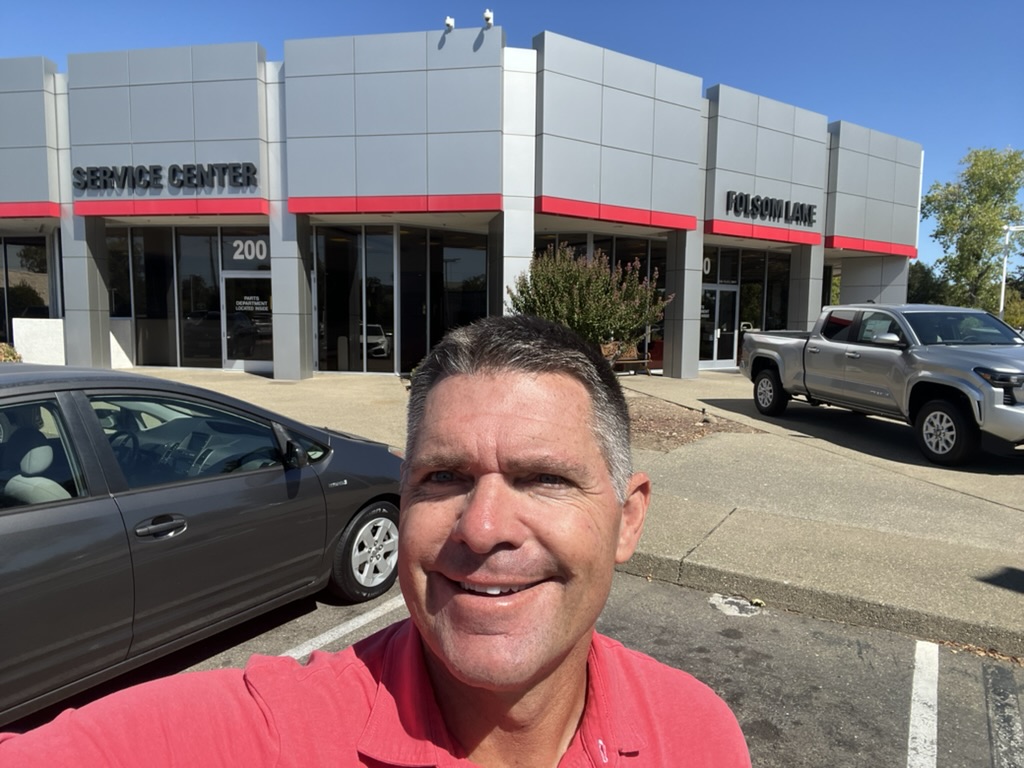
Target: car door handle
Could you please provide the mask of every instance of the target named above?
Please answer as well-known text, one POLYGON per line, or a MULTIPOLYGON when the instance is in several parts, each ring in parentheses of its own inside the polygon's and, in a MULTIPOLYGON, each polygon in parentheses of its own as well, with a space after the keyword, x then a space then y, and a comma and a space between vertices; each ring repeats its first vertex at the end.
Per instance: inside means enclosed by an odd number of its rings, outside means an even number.
POLYGON ((807 351, 812 354, 818 354, 820 350, 818 347, 809 347, 808 346, 807 351))
POLYGON ((175 515, 164 515, 157 517, 146 523, 141 524, 135 528, 135 534, 140 537, 167 537, 175 535, 184 531, 187 527, 187 520, 183 517, 175 515))
POLYGON ((845 354, 846 357, 856 359, 860 358, 860 353, 853 351, 847 351, 845 354))

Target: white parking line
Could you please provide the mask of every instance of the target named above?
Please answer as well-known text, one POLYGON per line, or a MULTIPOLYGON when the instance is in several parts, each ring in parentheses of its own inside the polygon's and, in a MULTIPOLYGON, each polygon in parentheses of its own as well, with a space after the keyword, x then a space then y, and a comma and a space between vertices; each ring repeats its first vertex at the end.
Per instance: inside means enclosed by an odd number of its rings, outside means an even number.
POLYGON ((938 645, 929 642, 917 641, 911 699, 908 747, 907 768, 935 768, 937 759, 937 703, 938 681, 938 645))
POLYGON ((403 597, 395 597, 366 613, 349 620, 325 632, 294 648, 284 652, 281 656, 288 656, 296 659, 300 659, 308 655, 313 651, 335 641, 393 611, 397 610, 405 605, 403 597))

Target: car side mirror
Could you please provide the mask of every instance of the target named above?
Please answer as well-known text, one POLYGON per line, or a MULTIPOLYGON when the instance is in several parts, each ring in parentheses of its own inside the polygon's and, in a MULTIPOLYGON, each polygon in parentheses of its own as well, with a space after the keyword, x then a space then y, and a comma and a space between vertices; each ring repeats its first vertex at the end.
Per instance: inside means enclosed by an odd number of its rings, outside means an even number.
POLYGON ((899 346, 903 343, 897 334, 887 332, 885 333, 876 334, 872 340, 876 344, 887 346, 899 346))
POLYGON ((306 466, 309 462, 307 453, 297 441, 292 438, 284 427, 277 422, 273 422, 272 427, 278 451, 286 468, 295 469, 306 466))

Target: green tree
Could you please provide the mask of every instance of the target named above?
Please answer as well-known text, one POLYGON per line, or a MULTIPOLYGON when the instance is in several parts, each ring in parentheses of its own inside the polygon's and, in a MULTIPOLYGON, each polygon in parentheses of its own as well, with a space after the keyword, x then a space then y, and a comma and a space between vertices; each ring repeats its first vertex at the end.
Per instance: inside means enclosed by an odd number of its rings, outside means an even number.
POLYGON ((935 271, 932 267, 917 260, 913 260, 910 265, 908 275, 908 282, 907 299, 908 303, 933 304, 947 304, 946 293, 946 284, 936 276, 935 271))
POLYGON ((997 311, 1002 272, 1004 225, 1022 220, 1022 209, 1019 198, 1024 182, 1024 151, 1011 149, 999 150, 986 148, 970 150, 961 161, 962 169, 954 182, 934 183, 922 200, 922 217, 935 219, 936 225, 931 237, 942 247, 943 255, 936 262, 940 278, 947 286, 947 301, 952 304, 980 307, 992 311, 997 311))
POLYGON ((660 321, 665 307, 673 299, 656 287, 656 277, 652 280, 640 275, 642 265, 639 260, 611 267, 608 257, 599 250, 592 258, 576 253, 572 246, 560 245, 557 250, 551 249, 535 255, 528 272, 518 276, 513 287, 508 289, 509 305, 514 313, 534 315, 564 324, 596 346, 615 339, 624 348, 637 345, 647 327, 660 321))

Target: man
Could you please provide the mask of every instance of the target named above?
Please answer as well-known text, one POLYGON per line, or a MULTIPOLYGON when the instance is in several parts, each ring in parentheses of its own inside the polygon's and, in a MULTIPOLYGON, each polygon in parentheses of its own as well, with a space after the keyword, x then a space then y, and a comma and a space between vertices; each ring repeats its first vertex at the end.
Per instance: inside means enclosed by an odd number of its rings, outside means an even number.
POLYGON ((23 736, 0 738, 0 766, 297 766, 522 766, 528 768, 591 765, 750 767, 747 749, 734 716, 716 695, 696 680, 597 634, 593 628, 609 594, 615 563, 629 559, 639 538, 650 496, 650 479, 631 470, 628 411, 618 381, 599 353, 563 327, 531 317, 488 318, 450 333, 417 369, 410 396, 407 453, 402 482, 399 579, 411 617, 337 654, 315 653, 305 666, 280 658, 254 658, 245 669, 179 675, 115 694, 23 736))

